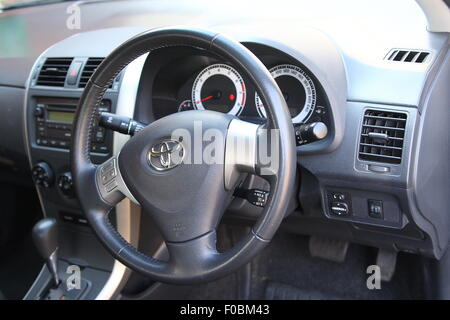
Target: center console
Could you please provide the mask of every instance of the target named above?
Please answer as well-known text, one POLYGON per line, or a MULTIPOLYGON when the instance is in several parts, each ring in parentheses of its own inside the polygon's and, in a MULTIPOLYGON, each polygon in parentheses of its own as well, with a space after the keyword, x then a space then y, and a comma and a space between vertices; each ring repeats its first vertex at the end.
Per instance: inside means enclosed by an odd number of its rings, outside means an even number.
MULTIPOLYGON (((56 220, 58 237, 58 258, 56 262, 59 280, 65 283, 70 277, 74 266, 80 269, 82 290, 75 295, 71 292, 48 291, 52 284, 52 275, 45 265, 24 299, 110 299, 115 297, 126 282, 130 272, 122 265, 115 261, 99 242, 87 222, 73 187, 71 173, 70 156, 74 122, 77 106, 87 82, 103 59, 118 45, 138 32, 135 28, 119 30, 115 33, 98 31, 85 33, 66 39, 50 48, 38 58, 30 73, 24 107, 24 127, 28 156, 33 177, 45 217, 56 220), (79 46, 78 42, 98 44, 90 46, 79 46)), ((106 90, 103 99, 97 108, 97 112, 109 112, 130 117, 134 117, 134 105, 142 68, 146 56, 137 59, 124 69, 116 78, 110 88, 106 90)), ((100 164, 119 151, 121 146, 128 137, 100 127, 96 124, 92 133, 90 156, 93 163, 100 164)), ((126 198, 110 213, 109 218, 118 231, 129 243, 136 244, 138 232, 131 232, 136 226, 131 215, 138 217, 140 213, 126 198)))

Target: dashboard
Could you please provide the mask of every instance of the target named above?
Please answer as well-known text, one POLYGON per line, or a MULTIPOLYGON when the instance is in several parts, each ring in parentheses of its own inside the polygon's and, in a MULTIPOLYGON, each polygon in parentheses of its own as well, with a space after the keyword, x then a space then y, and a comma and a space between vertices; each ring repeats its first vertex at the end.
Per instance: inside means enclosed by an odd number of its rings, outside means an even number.
MULTIPOLYGON (((47 165, 36 168, 35 176, 51 169, 49 180, 35 180, 43 208, 49 216, 58 217, 74 229, 84 225, 80 204, 70 190, 70 141, 72 117, 87 80, 99 62, 124 41, 141 32, 160 25, 180 23, 179 13, 195 11, 195 19, 188 14, 182 16, 183 21, 228 34, 252 51, 268 69, 279 86, 289 107, 294 128, 307 124, 323 123, 328 133, 323 139, 298 146, 297 190, 283 228, 295 233, 328 237, 379 247, 438 257, 446 250, 450 234, 448 159, 448 133, 436 128, 448 128, 448 88, 449 78, 448 35, 428 33, 417 21, 422 21, 422 13, 408 5, 410 17, 400 24, 397 15, 384 24, 390 31, 379 29, 378 15, 357 16, 360 28, 354 28, 355 20, 342 18, 343 26, 318 19, 304 20, 315 27, 306 26, 296 15, 275 19, 272 14, 236 20, 233 15, 225 16, 221 10, 210 10, 201 6, 188 9, 167 4, 163 1, 151 1, 158 10, 151 11, 140 1, 117 1, 118 5, 108 11, 103 2, 81 6, 97 18, 95 22, 86 20, 83 30, 62 31, 57 38, 53 33, 43 36, 40 27, 32 22, 46 23, 45 11, 34 12, 31 18, 22 13, 36 32, 32 41, 40 44, 29 57, 0 58, 0 92, 0 102, 6 106, 0 119, 0 162, 10 167, 12 172, 27 171, 44 161, 47 165), (58 86, 38 81, 46 62, 57 59, 66 73, 77 65, 75 80, 66 78, 58 86), (403 51, 405 56, 417 51, 429 53, 422 63, 388 59, 403 51), (163 9, 171 13, 163 23, 157 18, 163 9), (146 19, 139 19, 137 13, 146 12, 146 19)), ((204 109, 230 113, 246 121, 264 124, 266 116, 264 104, 248 79, 226 59, 191 48, 168 48, 153 51, 139 58, 124 69, 105 94, 102 110, 149 123, 173 113, 204 109)), ((91 157, 100 164, 117 152, 124 136, 96 128, 91 157)), ((230 206, 230 218, 241 221, 253 221, 262 210, 243 199, 238 199, 230 206)), ((262 181, 250 176, 244 187, 270 191, 262 181)), ((61 12, 52 16, 64 17, 65 5, 51 7, 61 12)), ((71 253, 83 250, 71 248, 71 253)))

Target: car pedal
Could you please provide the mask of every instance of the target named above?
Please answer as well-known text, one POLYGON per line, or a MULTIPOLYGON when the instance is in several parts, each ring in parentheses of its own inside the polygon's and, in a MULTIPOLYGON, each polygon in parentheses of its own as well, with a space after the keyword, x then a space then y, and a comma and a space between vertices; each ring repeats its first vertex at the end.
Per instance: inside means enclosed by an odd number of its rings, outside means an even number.
POLYGON ((348 248, 349 242, 345 241, 331 239, 314 236, 311 236, 309 240, 309 250, 312 257, 316 257, 340 263, 344 262, 345 260, 348 248))
POLYGON ((399 253, 393 250, 389 250, 379 249, 378 252, 376 261, 376 265, 380 267, 380 273, 381 281, 389 282, 392 278, 395 272, 396 267, 397 255, 399 253))

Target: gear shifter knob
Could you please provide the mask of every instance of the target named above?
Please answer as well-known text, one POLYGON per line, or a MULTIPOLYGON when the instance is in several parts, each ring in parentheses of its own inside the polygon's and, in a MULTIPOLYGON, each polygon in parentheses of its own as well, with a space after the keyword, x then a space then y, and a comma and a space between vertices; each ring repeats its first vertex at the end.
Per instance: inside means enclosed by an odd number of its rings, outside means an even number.
POLYGON ((40 254, 45 260, 48 268, 55 282, 55 286, 59 286, 59 279, 57 269, 57 251, 58 247, 57 232, 57 225, 56 219, 52 218, 45 218, 36 223, 37 224, 33 227, 32 234, 34 242, 40 254))

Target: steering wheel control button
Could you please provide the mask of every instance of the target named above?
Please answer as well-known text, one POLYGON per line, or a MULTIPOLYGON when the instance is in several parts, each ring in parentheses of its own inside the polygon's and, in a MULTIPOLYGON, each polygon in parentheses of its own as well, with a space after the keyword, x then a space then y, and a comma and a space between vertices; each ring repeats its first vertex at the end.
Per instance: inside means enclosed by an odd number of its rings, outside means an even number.
POLYGON ((383 210, 383 203, 381 200, 377 200, 369 199, 368 202, 368 208, 369 216, 373 218, 379 219, 383 219, 384 215, 383 210))
POLYGON ((53 184, 54 180, 54 176, 53 171, 47 163, 43 162, 39 162, 39 163, 32 167, 32 177, 36 185, 41 187, 48 188, 53 184))
POLYGON ((114 180, 113 180, 105 186, 105 189, 108 193, 112 191, 118 186, 116 181, 114 180))
POLYGON ((117 176, 117 171, 115 165, 115 160, 114 160, 112 161, 111 161, 101 168, 101 177, 103 185, 105 185, 107 184, 117 176))
POLYGON ((349 208, 347 204, 343 202, 332 202, 331 205, 331 212, 333 215, 340 216, 345 216, 349 215, 349 208))

